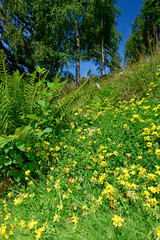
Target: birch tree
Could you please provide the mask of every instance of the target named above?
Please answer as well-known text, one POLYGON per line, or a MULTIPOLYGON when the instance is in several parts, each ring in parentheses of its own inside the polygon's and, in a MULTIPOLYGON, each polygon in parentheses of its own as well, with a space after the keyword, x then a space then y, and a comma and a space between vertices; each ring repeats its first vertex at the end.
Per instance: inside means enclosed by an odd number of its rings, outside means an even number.
POLYGON ((86 59, 90 59, 90 57, 92 57, 96 63, 96 64, 100 66, 101 76, 104 76, 106 73, 106 66, 111 68, 109 69, 113 69, 113 64, 111 67, 110 63, 113 62, 113 56, 117 55, 119 41, 121 40, 121 35, 117 30, 116 26, 118 25, 117 20, 120 15, 120 11, 118 7, 116 7, 117 0, 90 0, 88 1, 87 12, 85 22, 85 24, 86 28, 90 30, 85 32, 86 37, 86 41, 88 44, 87 50, 85 54, 86 59))

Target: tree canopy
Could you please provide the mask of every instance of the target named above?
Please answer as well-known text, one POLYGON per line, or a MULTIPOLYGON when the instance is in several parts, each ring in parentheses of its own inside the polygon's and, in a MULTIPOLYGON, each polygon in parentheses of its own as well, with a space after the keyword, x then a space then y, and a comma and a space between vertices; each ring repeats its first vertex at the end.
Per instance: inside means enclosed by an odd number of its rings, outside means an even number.
POLYGON ((0 49, 4 50, 6 54, 9 67, 13 71, 17 69, 21 72, 28 71, 32 71, 39 65, 48 69, 50 73, 50 78, 52 79, 55 73, 60 69, 67 65, 69 61, 76 62, 76 81, 78 84, 80 77, 80 58, 86 60, 95 59, 95 62, 100 65, 102 75, 105 75, 105 67, 114 61, 109 52, 105 50, 107 48, 117 53, 119 41, 121 37, 117 30, 117 18, 120 14, 120 9, 116 6, 117 0, 57 0, 53 1, 47 0, 2 0, 0 7, 0 49))
POLYGON ((11 0, 2 0, 0 7, 0 49, 3 49, 5 53, 7 58, 7 62, 9 66, 11 71, 13 71, 17 69, 21 72, 28 71, 33 71, 35 66, 34 53, 34 47, 32 38, 34 33, 34 21, 33 17, 30 13, 30 5, 31 5, 29 1, 11 0))
POLYGON ((137 15, 135 19, 134 24, 132 24, 132 32, 125 46, 125 58, 131 61, 137 61, 139 58, 140 54, 145 52, 145 53, 149 54, 151 49, 155 44, 157 40, 160 40, 160 1, 158 0, 145 0, 141 8, 141 12, 137 15))

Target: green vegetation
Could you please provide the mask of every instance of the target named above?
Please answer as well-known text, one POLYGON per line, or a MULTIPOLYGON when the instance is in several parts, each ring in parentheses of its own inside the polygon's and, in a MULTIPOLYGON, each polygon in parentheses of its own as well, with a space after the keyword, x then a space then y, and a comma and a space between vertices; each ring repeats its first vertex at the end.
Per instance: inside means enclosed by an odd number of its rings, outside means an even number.
POLYGON ((126 43, 125 48, 125 59, 131 63, 139 60, 141 56, 141 54, 145 54, 144 53, 148 56, 150 56, 152 48, 154 51, 157 43, 157 49, 158 49, 160 37, 160 5, 159 1, 155 0, 144 0, 141 8, 141 12, 137 15, 135 19, 134 24, 132 24, 132 33, 131 33, 129 38, 126 43))
MULTIPOLYGON (((160 108, 159 98, 160 88, 160 56, 157 52, 147 62, 142 58, 140 62, 129 67, 121 73, 115 73, 110 76, 99 79, 100 89, 93 86, 97 81, 90 79, 81 88, 79 93, 76 89, 66 93, 62 88, 58 75, 52 85, 44 80, 41 85, 41 80, 33 85, 34 89, 41 86, 42 90, 37 90, 33 106, 33 112, 22 115, 24 122, 29 120, 28 124, 17 125, 12 111, 7 110, 7 119, 8 125, 1 126, 1 133, 6 134, 1 141, 6 140, 1 146, 1 178, 3 174, 3 181, 1 185, 0 216, 1 223, 0 228, 1 239, 67 239, 93 239, 97 240, 108 239, 130 239, 135 240, 158 239, 160 232, 159 220, 160 216, 160 208, 159 204, 160 198, 160 124, 159 120, 160 108), (26 136, 18 128, 30 127, 26 136), (49 101, 52 90, 54 94, 53 101, 49 101), (15 138, 16 133, 24 138, 15 138), (56 109, 63 109, 63 111, 56 111, 56 109)), ((11 105, 6 109, 13 109, 11 105)), ((1 110, 1 120, 3 115, 1 110)), ((37 70, 41 72, 42 68, 37 70)), ((1 87, 4 90, 2 82, 1 87)))
POLYGON ((120 14, 120 9, 116 6, 117 0, 99 0, 65 0, 61 1, 57 0, 53 1, 47 0, 34 0, 30 1, 26 0, 2 0, 0 7, 0 32, 1 36, 0 43, 0 49, 4 50, 7 57, 7 63, 10 68, 10 71, 14 71, 18 69, 21 73, 32 72, 35 70, 37 65, 47 69, 49 73, 48 77, 51 81, 58 70, 62 70, 64 66, 67 66, 69 62, 76 63, 76 79, 77 85, 80 85, 80 59, 90 60, 94 58, 95 63, 100 66, 102 72, 105 76, 105 66, 111 62, 113 70, 115 59, 109 52, 117 53, 119 40, 121 39, 121 35, 117 30, 117 18, 120 14), (110 49, 109 51, 104 51, 106 47, 110 49))
POLYGON ((158 240, 160 236, 160 146, 160 55, 157 46, 159 15, 159 1, 144 1, 141 13, 136 19, 130 39, 126 45, 126 57, 135 63, 120 72, 120 59, 117 55, 118 42, 121 37, 116 28, 116 20, 120 13, 115 0, 44 1, 10 0, 2 0, 0 7, 0 50, 0 86, 0 239, 23 240, 53 239, 60 240, 107 240, 158 240), (88 59, 93 58, 100 67, 102 77, 92 76, 80 80, 80 59, 88 59), (71 75, 68 79, 61 75, 63 68, 70 61, 76 62, 76 80, 71 75), (111 71, 117 70, 105 77, 105 66, 109 66, 111 71), (142 54, 144 47, 148 56, 142 54))

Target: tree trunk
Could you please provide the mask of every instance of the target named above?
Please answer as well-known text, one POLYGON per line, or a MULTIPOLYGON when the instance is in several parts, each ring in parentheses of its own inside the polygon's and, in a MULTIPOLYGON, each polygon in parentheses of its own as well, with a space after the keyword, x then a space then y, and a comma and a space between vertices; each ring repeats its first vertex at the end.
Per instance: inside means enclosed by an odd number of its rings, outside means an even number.
MULTIPOLYGON (((101 67, 102 69, 101 68, 102 76, 106 75, 105 66, 105 62, 104 47, 104 33, 103 35, 104 31, 104 20, 102 16, 101 22, 101 26, 102 36, 101 51, 102 52, 101 55, 102 62, 101 63, 101 67)), ((104 0, 100 0, 102 1, 102 4, 104 4, 104 0)))
POLYGON ((104 40, 102 40, 102 63, 101 68, 102 66, 102 70, 101 73, 102 71, 102 76, 106 75, 105 67, 105 63, 104 50, 104 40))
POLYGON ((76 42, 76 83, 79 88, 80 85, 80 38, 78 28, 78 22, 75 16, 74 20, 75 22, 75 26, 76 42))

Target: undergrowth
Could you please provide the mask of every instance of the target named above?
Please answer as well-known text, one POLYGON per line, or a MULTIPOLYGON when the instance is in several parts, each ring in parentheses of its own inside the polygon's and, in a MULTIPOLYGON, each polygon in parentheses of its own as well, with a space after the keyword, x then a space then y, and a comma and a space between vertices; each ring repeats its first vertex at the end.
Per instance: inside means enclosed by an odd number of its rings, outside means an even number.
POLYGON ((30 140, 24 143, 24 155, 27 155, 31 162, 35 160, 35 166, 23 163, 23 171, 19 170, 19 177, 12 177, 5 192, 1 193, 0 206, 0 235, 2 239, 27 239, 47 239, 86 240, 93 239, 98 240, 113 239, 134 240, 159 239, 160 235, 160 205, 160 128, 159 115, 160 111, 159 92, 159 63, 157 59, 151 58, 148 62, 143 61, 127 69, 121 73, 116 73, 109 77, 99 80, 100 89, 94 88, 92 82, 88 83, 77 101, 77 109, 73 108, 68 123, 63 124, 60 118, 54 119, 55 123, 54 127, 50 126, 51 122, 50 117, 47 126, 39 125, 31 136, 30 140), (87 97, 90 89, 94 89, 89 99, 87 97))

